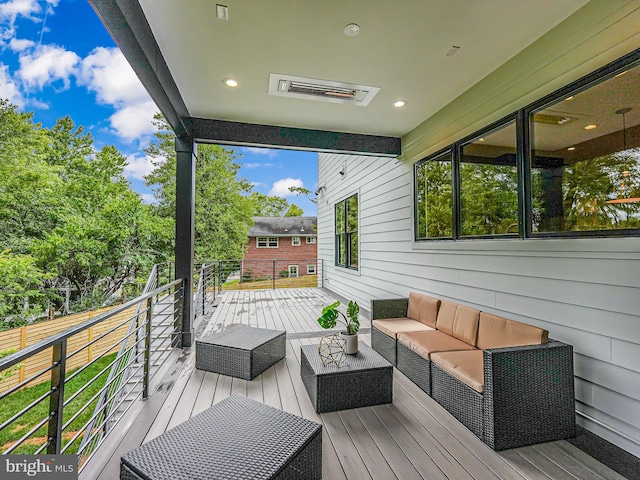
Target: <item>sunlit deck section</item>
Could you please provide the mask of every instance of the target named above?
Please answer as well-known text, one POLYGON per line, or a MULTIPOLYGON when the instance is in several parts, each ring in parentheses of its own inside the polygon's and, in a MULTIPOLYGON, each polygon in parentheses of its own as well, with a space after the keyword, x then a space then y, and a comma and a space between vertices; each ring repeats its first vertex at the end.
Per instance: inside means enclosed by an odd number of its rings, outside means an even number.
MULTIPOLYGON (((317 344, 319 337, 326 334, 315 321, 322 308, 335 299, 324 289, 286 289, 280 290, 230 291, 224 293, 212 316, 203 319, 198 326, 198 334, 211 333, 240 324, 288 331, 286 358, 251 381, 195 370, 195 347, 176 352, 162 379, 153 386, 153 394, 147 401, 139 403, 114 431, 80 475, 84 479, 118 479, 120 456, 227 397, 236 393, 322 424, 323 428, 323 479, 518 479, 559 479, 614 480, 624 478, 564 440, 495 453, 490 449, 401 373, 394 369, 393 403, 384 405, 320 414, 315 413, 300 376, 300 349, 302 345, 317 344)), ((362 318, 360 340, 369 343, 370 321, 362 318)))

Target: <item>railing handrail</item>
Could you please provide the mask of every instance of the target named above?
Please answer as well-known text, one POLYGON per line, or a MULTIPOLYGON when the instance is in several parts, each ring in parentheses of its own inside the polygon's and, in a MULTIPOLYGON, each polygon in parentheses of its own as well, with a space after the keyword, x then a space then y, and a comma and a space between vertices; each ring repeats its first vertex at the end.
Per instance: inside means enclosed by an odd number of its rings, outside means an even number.
POLYGON ((18 363, 83 331, 142 302, 182 283, 184 279, 178 279, 154 290, 145 294, 139 296, 107 312, 101 314, 44 339, 32 345, 26 347, 12 354, 0 359, 0 372, 18 363))

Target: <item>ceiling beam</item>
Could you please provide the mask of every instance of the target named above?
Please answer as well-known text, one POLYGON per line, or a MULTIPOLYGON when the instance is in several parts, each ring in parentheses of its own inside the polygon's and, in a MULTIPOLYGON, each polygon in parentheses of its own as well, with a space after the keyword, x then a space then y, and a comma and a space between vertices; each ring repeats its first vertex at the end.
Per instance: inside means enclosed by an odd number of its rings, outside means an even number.
POLYGON ((186 129, 183 119, 189 117, 189 113, 185 103, 170 72, 138 0, 88 0, 150 95, 177 135, 190 137, 191 133, 186 129))
POLYGON ((201 143, 210 143, 280 148, 335 153, 360 154, 388 157, 398 157, 401 152, 401 139, 397 137, 391 137, 348 133, 287 127, 245 123, 199 118, 190 118, 185 121, 187 128, 192 132, 194 140, 201 143))

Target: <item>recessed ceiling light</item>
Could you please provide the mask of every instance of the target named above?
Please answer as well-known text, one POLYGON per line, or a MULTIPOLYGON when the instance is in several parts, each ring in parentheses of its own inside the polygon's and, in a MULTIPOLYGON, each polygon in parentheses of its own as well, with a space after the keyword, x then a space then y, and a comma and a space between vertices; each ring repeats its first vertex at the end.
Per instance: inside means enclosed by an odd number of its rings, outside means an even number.
POLYGON ((584 127, 585 130, 592 130, 598 127, 597 126, 596 124, 589 124, 584 127))
POLYGON ((486 141, 485 140, 484 138, 481 138, 477 141, 482 142, 486 141))
POLYGON ((403 100, 399 100, 395 102, 394 102, 393 106, 397 108, 401 108, 405 106, 407 102, 403 100))
POLYGON ((355 24, 356 23, 352 23, 345 26, 344 31, 345 35, 350 36, 355 36, 359 34, 360 29, 359 25, 355 24))
POLYGON ((622 72, 617 74, 616 76, 615 74, 615 77, 619 77, 627 73, 629 71, 627 70, 626 70, 622 72))
POLYGON ((574 99, 574 96, 570 96, 565 99, 566 101, 570 101, 574 99))
POLYGON ((577 148, 574 147, 570 147, 566 149, 569 151, 573 151, 577 148))
POLYGON ((239 83, 236 79, 232 78, 225 78, 223 81, 223 83, 227 86, 231 88, 234 88, 239 86, 239 83))

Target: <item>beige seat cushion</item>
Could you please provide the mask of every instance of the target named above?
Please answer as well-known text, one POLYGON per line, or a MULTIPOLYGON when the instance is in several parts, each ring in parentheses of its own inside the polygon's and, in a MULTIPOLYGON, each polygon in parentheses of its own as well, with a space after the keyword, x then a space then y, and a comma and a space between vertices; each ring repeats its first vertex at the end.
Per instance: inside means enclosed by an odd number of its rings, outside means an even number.
POLYGON ((418 321, 435 329, 436 325, 438 311, 440 304, 440 300, 426 295, 419 294, 415 292, 410 292, 407 313, 407 317, 418 321))
POLYGON ((409 332, 398 333, 397 340, 426 359, 430 360, 431 354, 437 352, 441 352, 461 350, 467 350, 474 349, 474 347, 464 342, 442 332, 437 330, 431 331, 409 332))
POLYGON ((479 322, 477 346, 482 349, 528 345, 543 344, 548 342, 548 331, 534 326, 507 319, 487 313, 481 312, 479 322))
POLYGON ((437 318, 437 329, 443 332, 467 343, 473 346, 477 346, 477 341, 478 327, 480 311, 466 306, 456 304, 452 302, 443 301, 440 306, 437 318))
POLYGON ((372 320, 372 326, 380 331, 393 338, 396 339, 397 334, 401 332, 429 331, 435 330, 434 329, 410 318, 402 317, 404 318, 382 319, 372 320))
POLYGON ((432 353, 431 361, 445 371, 478 392, 482 394, 484 390, 483 355, 482 350, 473 350, 469 351, 463 351, 432 353))

